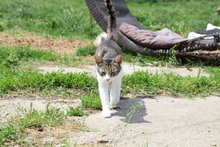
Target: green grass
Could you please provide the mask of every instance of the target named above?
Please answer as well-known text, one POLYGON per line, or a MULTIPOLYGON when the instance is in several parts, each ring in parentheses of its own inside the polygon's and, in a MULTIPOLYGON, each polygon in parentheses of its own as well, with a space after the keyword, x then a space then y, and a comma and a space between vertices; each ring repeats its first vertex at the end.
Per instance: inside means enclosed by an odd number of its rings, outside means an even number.
POLYGON ((82 109, 70 107, 68 111, 67 110, 67 115, 70 116, 87 116, 88 114, 83 111, 85 110, 82 109))
MULTIPOLYGON (((30 90, 33 92, 52 91, 52 90, 63 91, 68 91, 64 89, 76 89, 84 91, 91 94, 84 96, 88 99, 91 98, 91 102, 98 99, 97 81, 95 77, 90 76, 86 73, 68 73, 64 74, 60 72, 43 74, 38 72, 36 69, 20 70, 22 65, 35 60, 41 60, 58 62, 63 60, 63 58, 56 54, 53 54, 49 51, 36 50, 32 50, 27 47, 20 47, 16 48, 0 48, 1 53, 0 84, 0 90, 1 94, 11 92, 9 91, 30 90)), ((172 74, 151 74, 147 72, 137 72, 131 75, 124 76, 123 80, 123 84, 122 93, 125 94, 134 91, 138 93, 154 94, 155 95, 160 91, 170 92, 174 95, 181 96, 200 96, 209 95, 215 92, 219 92, 220 83, 219 68, 215 67, 208 67, 206 70, 210 72, 212 76, 208 77, 199 76, 197 77, 183 77, 178 75, 172 74)), ((87 103, 85 100, 84 106, 87 107, 87 103)), ((90 106, 93 107, 100 108, 99 104, 98 106, 90 106)))
POLYGON ((25 47, 20 47, 22 46, 14 48, 12 47, 0 47, 0 61, 1 65, 7 66, 7 67, 11 66, 15 66, 19 65, 22 61, 28 61, 32 62, 37 60, 38 61, 42 60, 53 61, 57 60, 62 58, 61 55, 55 54, 52 53, 52 51, 38 50, 34 50, 27 46, 25 47))
POLYGON ((141 0, 137 0, 135 3, 135 0, 131 1, 128 0, 128 4, 130 9, 132 13, 138 20, 146 29, 155 31, 164 28, 168 28, 177 33, 182 35, 186 37, 186 36, 189 32, 203 29, 207 29, 206 28, 207 23, 211 23, 217 26, 220 26, 220 22, 219 17, 217 14, 216 10, 219 6, 218 1, 216 0, 211 1, 207 0, 202 1, 198 0, 180 0, 174 1, 170 0, 166 0, 155 2, 156 0, 153 2, 141 0))
POLYGON ((161 90, 166 93, 170 93, 175 96, 188 97, 200 96, 202 97, 207 96, 213 93, 214 92, 220 92, 219 76, 217 76, 217 72, 213 75, 209 77, 202 76, 194 77, 189 76, 185 77, 180 76, 175 74, 158 74, 160 73, 155 74, 151 74, 147 72, 137 72, 133 74, 128 76, 124 76, 123 84, 127 86, 124 87, 126 92, 129 91, 135 91, 139 93, 151 94, 155 95, 161 90))
POLYGON ((79 48, 76 52, 77 55, 80 56, 85 56, 94 55, 97 47, 95 46, 88 46, 84 47, 79 47, 79 48))
POLYGON ((73 35, 77 37, 84 38, 91 38, 95 36, 100 29, 91 19, 88 15, 88 10, 83 0, 78 0, 72 1, 68 0, 60 1, 46 0, 48 1, 40 0, 35 1, 33 0, 10 0, 12 1, 5 0, 0 1, 0 22, 1 30, 10 30, 16 28, 30 32, 42 35, 42 34, 46 35, 50 35, 55 37, 59 37, 60 35, 68 37, 72 37, 73 35))
MULTIPOLYGON (((40 35, 48 35, 56 37, 62 36, 66 37, 89 38, 89 39, 94 38, 102 31, 96 23, 90 16, 84 0, 73 0, 75 1, 67 0, 54 2, 53 0, 21 0, 2 0, 0 3, 0 30, 5 31, 18 29, 34 33, 40 35)), ((202 1, 198 0, 159 1, 153 0, 149 1, 139 0, 127 0, 127 3, 132 13, 145 28, 153 31, 167 27, 177 33, 186 36, 189 32, 206 28, 207 23, 211 23, 215 25, 220 26, 219 16, 217 15, 216 10, 219 5, 218 1, 216 0, 211 1, 207 0, 202 1)))
POLYGON ((100 100, 99 96, 96 95, 98 94, 92 93, 89 94, 85 96, 82 96, 80 97, 82 101, 82 104, 84 108, 90 108, 101 109, 102 108, 101 104, 101 100, 100 100))
POLYGON ((95 86, 97 83, 95 78, 94 77, 90 77, 87 73, 77 74, 79 73, 69 73, 65 74, 59 73, 48 73, 44 75, 44 74, 39 73, 36 71, 14 71, 7 69, 3 69, 2 73, 4 74, 0 76, 1 83, 0 84, 0 91, 1 93, 15 90, 24 89, 32 89, 35 91, 41 91, 55 89, 62 87, 65 88, 70 88, 86 90, 92 90, 97 86, 95 86))
POLYGON ((0 146, 2 145, 6 145, 10 143, 11 142, 13 142, 18 141, 18 142, 26 138, 26 136, 22 133, 23 129, 21 126, 12 124, 10 124, 6 126, 1 126, 0 124, 0 146))
POLYGON ((32 66, 35 64, 50 64, 50 62, 53 62, 56 66, 56 64, 60 65, 69 66, 78 66, 78 65, 86 63, 86 62, 84 59, 73 54, 71 55, 66 55, 54 54, 52 50, 44 50, 42 49, 34 50, 29 46, 20 46, 18 47, 0 47, 0 65, 8 67, 15 66, 17 66, 27 64, 31 64, 32 66))
POLYGON ((24 65, 29 64, 29 66, 33 66, 33 62, 42 62, 43 59, 46 62, 53 62, 57 61, 57 63, 64 64, 69 64, 65 62, 70 61, 74 62, 76 60, 69 57, 64 57, 58 54, 54 54, 50 51, 40 50, 33 50, 28 47, 15 47, 17 48, 9 47, 0 47, 0 74, 1 72, 0 79, 0 94, 10 91, 22 89, 26 89, 30 88, 36 91, 50 90, 50 89, 62 87, 67 88, 71 88, 87 90, 91 90, 91 85, 94 89, 96 82, 95 78, 91 78, 85 73, 79 74, 69 73, 65 74, 59 73, 49 73, 45 75, 40 73, 36 69, 24 70, 18 70, 24 65))

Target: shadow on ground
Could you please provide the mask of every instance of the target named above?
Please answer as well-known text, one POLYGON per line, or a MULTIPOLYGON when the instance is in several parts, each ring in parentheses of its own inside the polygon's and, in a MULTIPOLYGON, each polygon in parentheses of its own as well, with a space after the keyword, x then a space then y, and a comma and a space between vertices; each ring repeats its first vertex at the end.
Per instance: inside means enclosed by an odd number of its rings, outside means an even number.
POLYGON ((123 97, 119 103, 117 109, 116 107, 116 112, 112 114, 112 117, 117 116, 123 117, 120 120, 127 123, 152 123, 149 121, 144 120, 144 117, 147 116, 147 109, 145 103, 146 102, 142 100, 146 98, 150 99, 154 99, 154 97, 149 95, 146 96, 139 96, 136 98, 131 98, 133 99, 123 97))

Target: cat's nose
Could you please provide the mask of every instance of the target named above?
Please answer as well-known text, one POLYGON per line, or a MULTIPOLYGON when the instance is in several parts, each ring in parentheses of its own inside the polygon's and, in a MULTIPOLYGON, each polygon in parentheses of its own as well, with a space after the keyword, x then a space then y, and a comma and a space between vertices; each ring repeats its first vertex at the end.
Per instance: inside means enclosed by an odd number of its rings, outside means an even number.
POLYGON ((107 82, 111 81, 109 80, 111 79, 106 79, 107 82))

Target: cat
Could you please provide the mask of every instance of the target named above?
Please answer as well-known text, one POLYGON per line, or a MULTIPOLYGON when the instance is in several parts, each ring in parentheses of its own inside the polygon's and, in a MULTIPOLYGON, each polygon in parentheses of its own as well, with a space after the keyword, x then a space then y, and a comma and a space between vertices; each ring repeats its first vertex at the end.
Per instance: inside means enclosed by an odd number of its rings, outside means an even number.
POLYGON ((120 100, 120 92, 122 81, 123 72, 122 65, 122 50, 118 44, 114 41, 113 36, 117 31, 118 30, 116 24, 116 16, 114 7, 112 5, 111 0, 105 0, 105 3, 109 13, 108 24, 107 35, 106 37, 101 39, 101 42, 96 51, 95 55, 95 59, 97 70, 97 76, 99 91, 99 93, 102 105, 102 116, 107 118, 112 116, 111 115, 110 108, 116 106, 120 100))

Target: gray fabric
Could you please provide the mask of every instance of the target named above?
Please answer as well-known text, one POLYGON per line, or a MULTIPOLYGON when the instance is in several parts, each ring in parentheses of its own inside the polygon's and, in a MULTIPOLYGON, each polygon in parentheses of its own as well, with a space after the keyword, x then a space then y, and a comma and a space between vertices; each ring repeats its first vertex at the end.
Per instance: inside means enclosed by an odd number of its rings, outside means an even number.
POLYGON ((171 48, 176 44, 186 40, 188 39, 185 39, 179 35, 166 28, 163 29, 155 32, 147 30, 142 30, 132 25, 126 23, 122 23, 119 28, 121 32, 133 41, 143 46, 148 47, 154 49, 166 49, 171 48))

